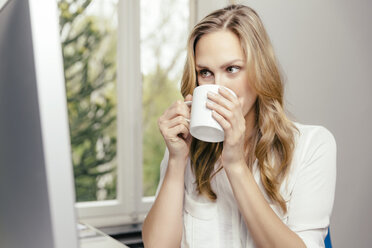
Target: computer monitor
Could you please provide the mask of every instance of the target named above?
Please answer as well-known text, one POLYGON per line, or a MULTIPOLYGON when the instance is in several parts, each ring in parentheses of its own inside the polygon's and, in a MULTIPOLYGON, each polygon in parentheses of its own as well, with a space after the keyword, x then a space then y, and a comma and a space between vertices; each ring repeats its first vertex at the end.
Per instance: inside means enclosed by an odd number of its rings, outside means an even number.
POLYGON ((69 133, 61 48, 59 36, 57 4, 56 0, 9 0, 0 11, 0 248, 74 248, 78 247, 73 176, 71 160, 69 133))

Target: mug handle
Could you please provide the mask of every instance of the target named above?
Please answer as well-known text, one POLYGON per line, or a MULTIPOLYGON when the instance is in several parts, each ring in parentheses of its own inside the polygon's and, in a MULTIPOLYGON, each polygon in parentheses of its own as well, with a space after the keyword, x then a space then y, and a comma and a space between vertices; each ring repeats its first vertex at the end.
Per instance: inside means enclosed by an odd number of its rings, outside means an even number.
MULTIPOLYGON (((188 106, 190 107, 192 105, 192 101, 185 101, 184 103, 188 106)), ((185 120, 189 123, 190 123, 190 119, 185 118, 185 120)))

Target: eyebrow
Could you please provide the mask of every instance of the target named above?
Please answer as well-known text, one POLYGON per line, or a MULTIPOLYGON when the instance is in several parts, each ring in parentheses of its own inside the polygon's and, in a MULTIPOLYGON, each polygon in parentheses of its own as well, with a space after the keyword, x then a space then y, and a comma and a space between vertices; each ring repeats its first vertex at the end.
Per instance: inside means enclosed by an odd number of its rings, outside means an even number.
MULTIPOLYGON (((236 59, 232 60, 222 65, 220 68, 224 68, 227 67, 227 66, 232 64, 236 62, 244 62, 244 60, 240 59, 236 59)), ((197 64, 196 67, 203 68, 207 68, 208 70, 208 66, 205 66, 201 64, 197 64)))

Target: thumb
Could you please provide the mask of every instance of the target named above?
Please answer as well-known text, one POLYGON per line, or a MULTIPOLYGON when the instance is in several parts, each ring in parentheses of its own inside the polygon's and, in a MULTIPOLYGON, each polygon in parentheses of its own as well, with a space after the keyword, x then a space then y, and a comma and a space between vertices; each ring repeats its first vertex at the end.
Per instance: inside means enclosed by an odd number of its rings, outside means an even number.
POLYGON ((190 132, 189 132, 186 138, 186 142, 189 147, 192 141, 192 136, 190 132))
POLYGON ((185 97, 185 101, 191 101, 192 100, 192 96, 193 95, 189 94, 185 97))

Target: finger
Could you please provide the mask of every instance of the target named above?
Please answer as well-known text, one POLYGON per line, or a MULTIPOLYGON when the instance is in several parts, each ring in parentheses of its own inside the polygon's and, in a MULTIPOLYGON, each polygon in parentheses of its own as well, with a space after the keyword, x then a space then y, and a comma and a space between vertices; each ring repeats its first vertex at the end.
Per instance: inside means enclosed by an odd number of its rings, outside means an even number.
POLYGON ((191 108, 192 104, 192 101, 185 101, 185 103, 187 106, 191 108))
POLYGON ((193 95, 189 94, 185 97, 185 101, 192 101, 192 96, 193 95))
POLYGON ((224 130, 225 132, 229 132, 230 131, 232 127, 230 123, 218 113, 216 111, 212 111, 212 116, 221 126, 224 130))
POLYGON ((190 144, 192 140, 192 136, 190 132, 189 132, 186 138, 187 143, 189 143, 190 144))
POLYGON ((207 95, 208 99, 230 110, 232 110, 234 105, 233 104, 232 102, 223 96, 218 94, 216 94, 212 92, 208 92, 207 95))
POLYGON ((185 102, 184 100, 185 103, 189 108, 191 111, 192 100, 192 96, 193 95, 189 94, 185 97, 185 102))
POLYGON ((233 123, 233 119, 234 117, 233 112, 229 110, 224 107, 213 102, 207 102, 206 104, 207 108, 208 108, 216 112, 223 117, 223 118, 231 123, 233 123))
POLYGON ((235 102, 237 99, 237 97, 235 96, 228 90, 224 87, 219 87, 218 92, 221 95, 227 99, 231 102, 235 102))
POLYGON ((173 128, 173 127, 178 125, 181 124, 185 125, 188 129, 189 127, 189 123, 187 119, 183 116, 178 116, 170 120, 166 123, 166 127, 169 128, 173 128))
POLYGON ((183 116, 188 119, 190 118, 190 110, 186 104, 182 101, 181 100, 177 100, 176 102, 172 104, 172 106, 167 109, 163 115, 163 118, 167 120, 173 119, 175 117, 180 115, 183 116))
POLYGON ((173 127, 169 129, 169 130, 168 134, 171 139, 173 139, 181 136, 182 138, 186 139, 189 133, 189 129, 184 125, 183 124, 179 124, 179 125, 173 127))

